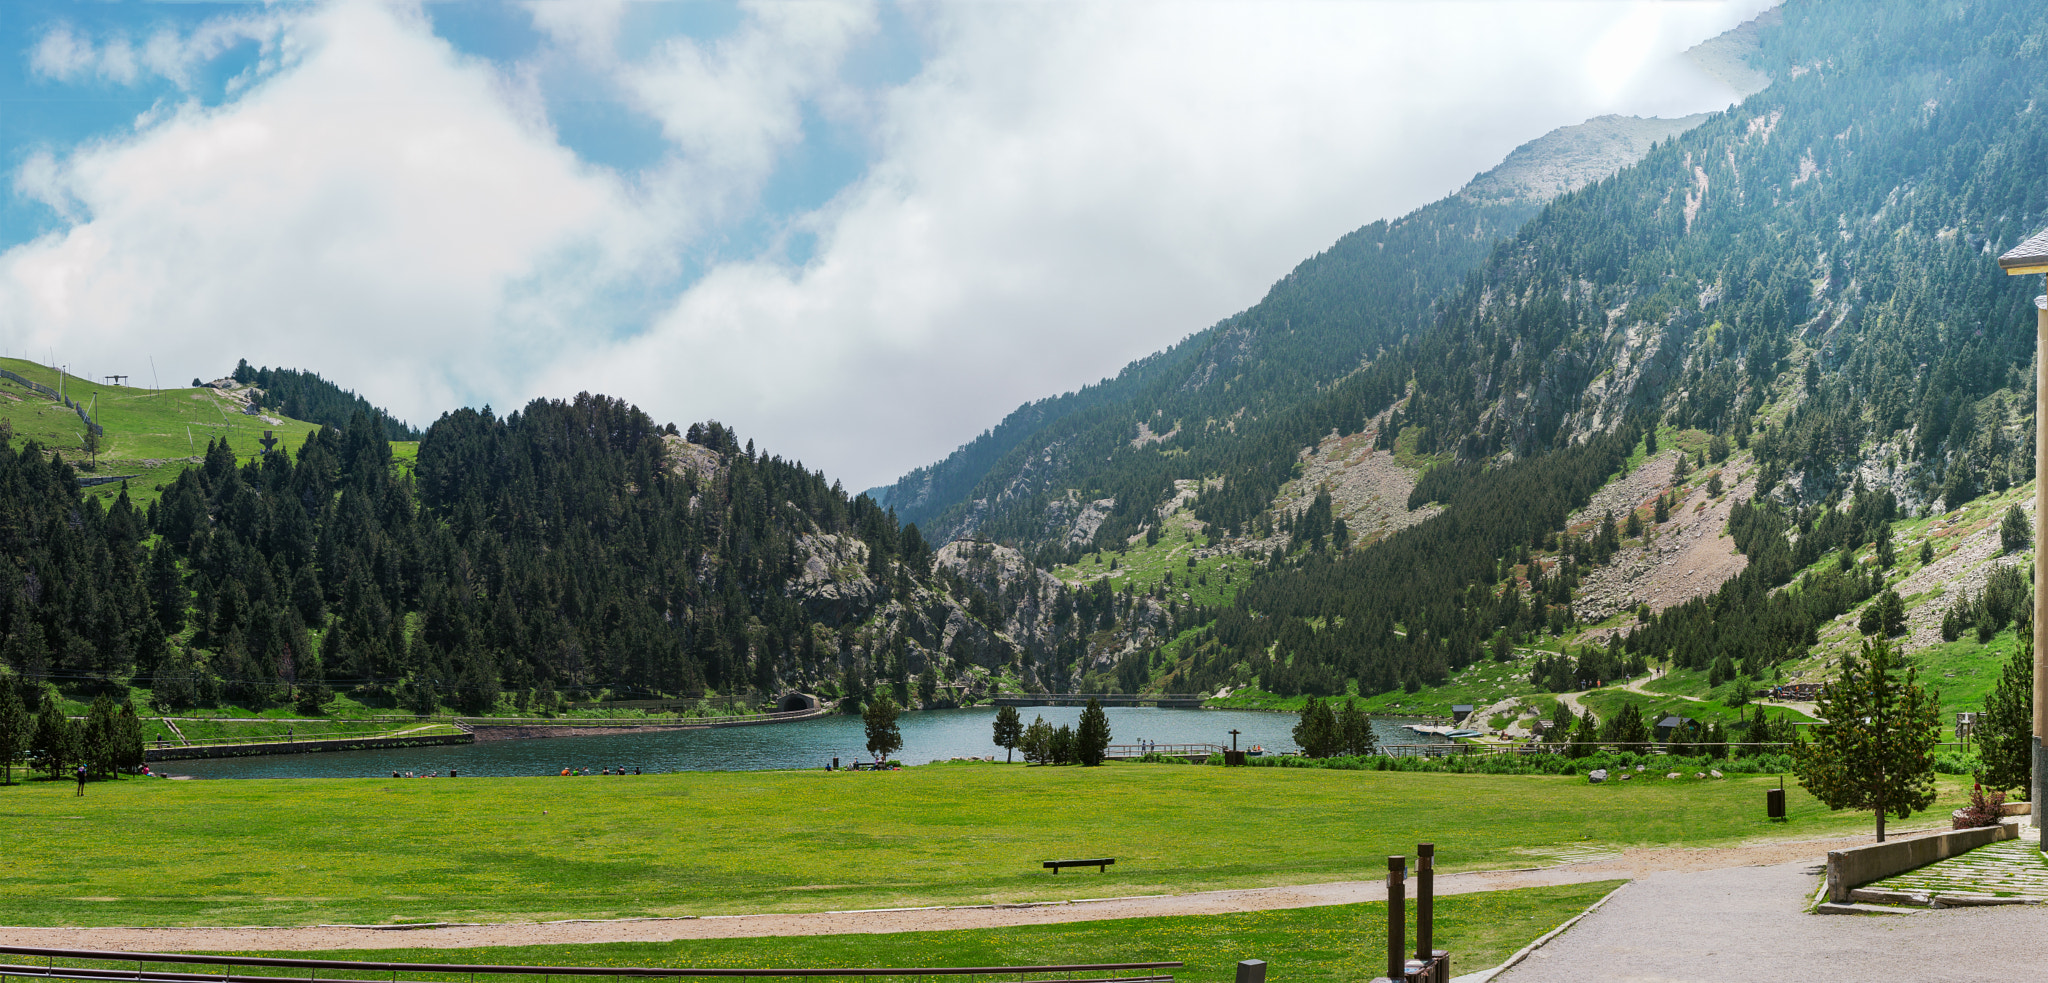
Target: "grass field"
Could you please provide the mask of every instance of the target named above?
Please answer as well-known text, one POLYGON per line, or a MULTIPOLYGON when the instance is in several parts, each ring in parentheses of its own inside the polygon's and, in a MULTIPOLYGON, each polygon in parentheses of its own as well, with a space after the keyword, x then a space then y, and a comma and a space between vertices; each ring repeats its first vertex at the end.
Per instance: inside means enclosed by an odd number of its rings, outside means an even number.
MULTIPOLYGON (((280 447, 295 450, 316 425, 288 419, 277 425, 240 413, 240 406, 211 389, 185 387, 157 390, 106 384, 59 373, 49 367, 20 359, 0 358, 0 367, 43 385, 62 388, 65 395, 80 405, 90 405, 105 432, 97 475, 132 475, 130 495, 139 503, 156 498, 155 486, 173 481, 192 459, 203 455, 208 440, 227 436, 237 454, 245 459, 260 453, 263 431, 275 431, 280 447)), ((13 425, 17 441, 35 440, 75 464, 84 464, 83 424, 77 414, 65 406, 9 380, 0 380, 0 415, 13 425)), ((118 493, 118 484, 92 489, 90 493, 110 497, 118 493)))
MULTIPOLYGON (((1383 877, 1385 857, 1434 840, 1446 870, 1541 866, 1568 852, 1643 844, 1715 844, 1773 835, 1862 831, 1868 816, 1831 813, 1795 789, 1789 827, 1763 819, 1764 779, 1592 786, 1577 778, 1122 765, 1095 769, 925 767, 892 773, 758 772, 569 779, 130 781, 92 785, 82 800, 61 782, 0 789, 7 844, 0 856, 0 925, 221 925, 599 917, 823 910, 1164 893, 1383 877), (1041 859, 1111 855, 1119 860, 1109 874, 1048 875, 1041 859)), ((1959 786, 1947 781, 1938 810, 1961 801, 1959 786)))
MULTIPOLYGON (((1375 903, 1205 916, 1176 916, 955 931, 459 949, 362 950, 320 953, 321 958, 398 962, 719 968, 973 966, 1181 961, 1186 967, 1170 972, 1183 983, 1227 983, 1239 959, 1268 960, 1269 978, 1290 983, 1347 983, 1372 977, 1384 969, 1385 907, 1375 903)), ((1617 887, 1618 881, 1442 897, 1436 903, 1436 941, 1453 953, 1453 972, 1463 973, 1491 967, 1617 887)), ((439 979, 431 974, 408 974, 415 983, 439 979)), ((504 976, 507 983, 538 979, 504 976)), ((1414 938, 1412 906, 1408 939, 1414 938)), ((260 953, 290 957, 305 953, 260 953)))

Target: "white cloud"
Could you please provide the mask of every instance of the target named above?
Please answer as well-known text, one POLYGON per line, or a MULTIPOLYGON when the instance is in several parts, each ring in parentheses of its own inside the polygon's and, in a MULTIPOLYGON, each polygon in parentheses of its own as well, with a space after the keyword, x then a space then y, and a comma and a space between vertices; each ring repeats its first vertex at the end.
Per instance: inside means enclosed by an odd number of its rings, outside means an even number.
POLYGON ((62 23, 46 31, 30 52, 30 73, 46 80, 74 83, 90 80, 129 86, 150 78, 161 78, 187 90, 193 85, 193 70, 240 44, 254 41, 267 49, 274 43, 284 21, 273 15, 223 17, 209 20, 184 35, 171 28, 160 28, 138 47, 123 35, 115 34, 98 43, 62 23))
POLYGON ((170 379, 217 373, 236 359, 313 368, 420 423, 460 400, 514 407, 532 396, 602 390, 642 404, 660 420, 724 419, 764 445, 862 487, 934 459, 1026 400, 1076 387, 1256 301, 1273 279, 1353 227, 1433 200, 1536 134, 1604 112, 1692 113, 1727 101, 1702 78, 1670 69, 1669 54, 1760 9, 1762 0, 1687 5, 1495 1, 1451 3, 1288 3, 948 4, 902 8, 930 56, 907 84, 862 91, 842 81, 844 60, 880 28, 873 6, 761 3, 719 41, 665 40, 634 61, 619 58, 619 5, 558 1, 529 8, 553 47, 528 65, 495 66, 454 53, 416 9, 369 4, 279 8, 133 44, 52 29, 29 52, 32 70, 51 81, 189 80, 208 59, 251 37, 263 45, 262 63, 219 108, 188 105, 69 154, 33 156, 12 175, 15 192, 58 208, 70 227, 0 254, 0 331, 11 347, 100 353, 93 363, 154 354, 170 379), (758 198, 816 114, 859 123, 873 147, 873 166, 817 213, 781 218, 818 246, 800 269, 765 259, 720 265, 683 290, 662 287, 683 254, 705 251, 736 221, 760 220, 758 198), (643 173, 622 176, 579 160, 558 143, 543 112, 549 58, 570 59, 659 126, 671 153, 643 173))
POLYGON ((289 25, 304 60, 218 110, 189 106, 134 137, 93 145, 18 175, 41 198, 75 201, 86 220, 0 256, 0 325, 19 347, 95 353, 94 363, 152 355, 175 378, 215 375, 236 358, 317 369, 417 420, 461 400, 515 393, 533 364, 560 353, 577 312, 632 267, 620 256, 645 247, 647 233, 617 180, 587 167, 506 109, 491 67, 456 56, 413 14, 369 3, 326 8, 289 25))
POLYGON ((807 223, 821 238, 814 261, 800 270, 763 262, 731 264, 702 279, 648 331, 558 365, 549 387, 563 391, 592 378, 678 418, 718 415, 777 450, 864 486, 936 458, 1026 400, 1081 386, 1256 301, 1274 279, 1348 230, 1441 197, 1530 137, 1604 112, 1689 113, 1726 104, 1728 95, 1695 73, 1663 71, 1677 49, 1737 22, 1764 4, 1720 4, 1715 26, 1692 4, 1690 36, 1677 38, 1665 4, 1501 3, 950 5, 927 9, 934 56, 917 79, 885 98, 877 133, 882 155, 869 174, 807 223), (1637 56, 1627 41, 1656 48, 1637 56))

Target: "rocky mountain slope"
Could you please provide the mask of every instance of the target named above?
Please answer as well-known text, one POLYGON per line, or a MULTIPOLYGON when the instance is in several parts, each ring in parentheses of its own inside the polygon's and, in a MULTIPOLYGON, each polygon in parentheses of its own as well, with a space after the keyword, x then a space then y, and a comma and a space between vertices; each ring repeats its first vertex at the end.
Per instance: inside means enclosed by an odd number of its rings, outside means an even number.
MULTIPOLYGON (((945 530, 974 528, 1057 570, 1090 569, 1109 550, 1135 556, 1184 527, 1211 553, 1260 570, 1190 637, 1175 638, 1161 686, 1258 683, 1278 693, 1436 685, 1496 649, 1612 642, 1726 681, 1796 672, 1832 630, 1884 598, 1919 560, 1878 560, 1877 536, 2002 495, 2032 479, 2027 291, 2007 284, 1992 257, 2048 222, 2036 161, 2046 153, 2030 83, 2048 55, 2048 14, 1986 1, 1929 10, 1900 0, 1854 6, 1795 0, 1731 38, 1722 60, 1776 80, 1735 107, 1657 144, 1633 167, 1559 195, 1450 287, 1432 295, 1396 337, 1341 305, 1317 304, 1317 277, 1357 281, 1364 268, 1335 263, 1363 230, 1276 287, 1265 303, 1142 365, 1174 399, 1145 404, 1100 390, 1085 426, 1032 422, 1007 436, 1010 456, 976 461, 969 449, 891 489, 945 530), (1262 369, 1301 325, 1282 312, 1320 311, 1313 337, 1372 337, 1314 387, 1287 389, 1262 369), (963 504, 942 509, 939 473, 987 465, 963 504)), ((1510 200, 1568 185, 1532 163, 1533 151, 1457 203, 1510 200)), ((1924 625, 1928 600, 1966 589, 1946 582, 1904 584, 1909 620, 1924 625)), ((1622 148, 1642 134, 1580 132, 1622 148)), ((1552 140, 1553 161, 1578 153, 1552 140)))

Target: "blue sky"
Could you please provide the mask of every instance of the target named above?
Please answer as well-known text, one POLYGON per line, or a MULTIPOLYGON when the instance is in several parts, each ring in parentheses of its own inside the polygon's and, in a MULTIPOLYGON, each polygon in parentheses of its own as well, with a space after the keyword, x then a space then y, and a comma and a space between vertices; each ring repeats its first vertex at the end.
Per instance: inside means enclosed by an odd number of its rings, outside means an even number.
POLYGON ((716 419, 862 488, 939 457, 1022 402, 1085 384, 1257 300, 1271 281, 1351 228, 1439 198, 1528 138, 1597 114, 1679 115, 1727 106, 1734 95, 1677 57, 1687 47, 1756 14, 1768 0, 1520 0, 1116 3, 544 2, 135 3, 8 0, 0 23, 0 346, 116 370, 152 357, 168 379, 218 376, 238 359, 315 369, 421 424, 454 406, 603 391, 640 403, 661 420, 716 419))

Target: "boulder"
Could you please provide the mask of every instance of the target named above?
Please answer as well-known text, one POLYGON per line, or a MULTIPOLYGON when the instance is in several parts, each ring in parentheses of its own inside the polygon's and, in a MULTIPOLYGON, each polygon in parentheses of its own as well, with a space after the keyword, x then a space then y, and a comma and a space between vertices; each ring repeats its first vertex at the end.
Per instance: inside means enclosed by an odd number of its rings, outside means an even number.
POLYGON ((1588 778, 1590 783, 1597 784, 1604 783, 1608 776, 1607 769, 1594 769, 1588 773, 1588 778))

